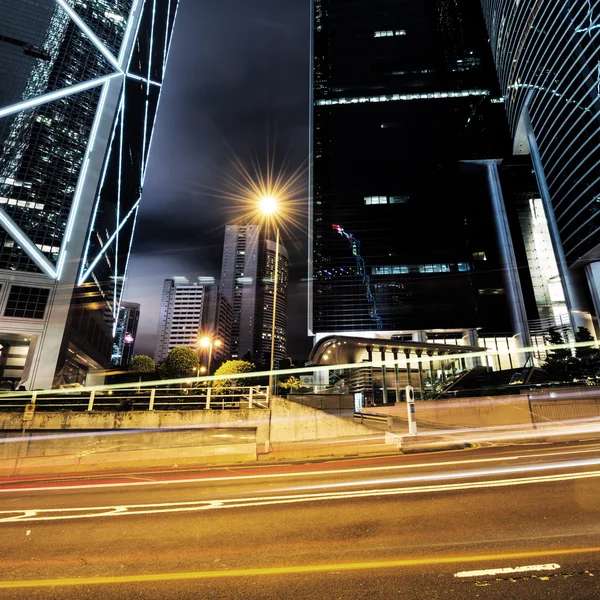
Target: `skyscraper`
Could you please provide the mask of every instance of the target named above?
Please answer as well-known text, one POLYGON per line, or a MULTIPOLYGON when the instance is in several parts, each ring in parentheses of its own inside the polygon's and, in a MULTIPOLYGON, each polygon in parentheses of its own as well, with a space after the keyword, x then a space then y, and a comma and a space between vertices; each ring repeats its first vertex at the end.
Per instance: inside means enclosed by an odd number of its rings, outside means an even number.
POLYGON ((231 355, 235 360, 248 356, 260 360, 262 348, 261 337, 262 316, 259 310, 263 302, 263 289, 261 284, 264 272, 264 238, 259 225, 227 224, 225 232, 220 285, 223 296, 231 304, 233 311, 233 318, 231 336, 231 355))
POLYGON ((131 302, 122 301, 119 310, 119 315, 117 321, 111 361, 113 365, 127 368, 129 365, 133 356, 140 314, 140 304, 131 302))
MULTIPOLYGON (((220 289, 224 297, 232 306, 231 356, 235 359, 250 358, 266 367, 270 363, 276 243, 265 239, 259 225, 237 224, 228 224, 226 228, 222 264, 220 289)), ((289 268, 287 250, 280 242, 279 251, 277 297, 275 359, 276 363, 287 354, 287 288, 289 268)))
POLYGON ((44 387, 73 380, 73 372, 80 383, 109 364, 135 221, 142 193, 152 132, 177 8, 178 0, 107 0, 102 2, 77 0, 41 0, 34 3, 17 0, 3 1, 0 28, 0 341, 5 352, 12 346, 27 347, 27 359, 20 377, 30 387, 44 387))
POLYGON ((427 331, 431 336, 458 337, 469 331, 484 334, 519 334, 521 343, 527 342, 527 326, 510 240, 506 241, 506 216, 498 189, 497 161, 509 151, 509 138, 480 9, 476 0, 313 0, 312 152, 310 223, 311 254, 309 332, 319 338, 331 333, 384 331, 391 335, 414 335, 427 331))
POLYGON ((600 313, 600 213, 597 207, 600 199, 600 147, 598 133, 600 118, 600 80, 598 66, 600 59, 600 6, 595 2, 538 2, 534 0, 511 2, 504 0, 481 0, 512 137, 514 155, 529 154, 535 170, 539 191, 538 213, 548 222, 548 239, 554 251, 558 280, 561 284, 571 327, 586 326, 591 329, 588 296, 592 297, 596 318, 600 313))
POLYGON ((162 363, 170 350, 175 347, 182 346, 198 349, 198 340, 204 312, 205 287, 197 282, 190 283, 186 277, 175 277, 164 281, 157 333, 154 357, 155 362, 162 363))
MULTIPOLYGON (((287 295, 289 272, 289 261, 286 248, 280 243, 278 259, 277 296, 276 300, 274 362, 274 367, 278 367, 281 360, 287 357, 287 325, 288 321, 287 300, 287 295)), ((266 240, 266 247, 264 281, 264 309, 262 313, 262 359, 265 366, 270 365, 273 315, 276 253, 276 243, 270 240, 266 240)))

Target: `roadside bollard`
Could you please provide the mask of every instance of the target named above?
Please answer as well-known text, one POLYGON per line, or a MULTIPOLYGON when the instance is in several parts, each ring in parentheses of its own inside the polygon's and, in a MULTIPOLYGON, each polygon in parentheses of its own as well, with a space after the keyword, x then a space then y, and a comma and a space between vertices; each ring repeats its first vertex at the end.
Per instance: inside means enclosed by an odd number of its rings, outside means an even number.
POLYGON ((408 415, 409 433, 411 435, 417 435, 417 428, 415 412, 414 390, 412 386, 409 385, 405 387, 406 392, 407 414, 408 415))

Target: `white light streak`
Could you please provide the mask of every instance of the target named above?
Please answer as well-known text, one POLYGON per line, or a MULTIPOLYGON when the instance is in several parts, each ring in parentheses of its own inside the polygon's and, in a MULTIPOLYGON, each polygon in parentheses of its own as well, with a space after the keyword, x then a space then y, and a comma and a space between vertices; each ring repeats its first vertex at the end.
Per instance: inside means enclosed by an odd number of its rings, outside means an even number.
POLYGON ((138 199, 132 208, 127 214, 123 220, 115 231, 108 239, 85 273, 82 274, 78 282, 78 285, 82 285, 84 283, 88 276, 97 264, 108 248, 112 242, 126 223, 130 217, 135 211, 139 205, 141 199, 138 199))
POLYGON ((56 271, 53 265, 37 247, 13 221, 1 207, 0 209, 0 221, 8 232, 15 240, 27 253, 32 260, 48 275, 54 279, 56 276, 56 271))
MULTIPOLYGON (((125 34, 122 43, 118 59, 119 70, 124 71, 125 60, 128 62, 133 51, 132 49, 129 56, 126 55, 130 37, 132 32, 139 0, 134 0, 131 10, 125 34)), ((141 21, 141 16, 143 12, 143 7, 142 5, 137 21, 139 28, 139 21, 141 21)))
POLYGON ((45 104, 101 85, 109 80, 122 75, 121 73, 114 73, 102 77, 84 82, 36 97, 26 101, 11 105, 0 110, 0 118, 45 104))
MULTIPOLYGON (((56 271, 56 279, 60 281, 66 259, 68 250, 68 245, 76 219, 83 189, 86 182, 86 177, 100 122, 103 116, 103 111, 108 92, 109 84, 107 80, 104 85, 97 109, 92 129, 86 150, 82 165, 82 169, 79 178, 68 220, 63 241, 61 245, 61 251, 58 259, 56 271)), ((122 74, 114 74, 118 77, 122 74)))
POLYGON ((55 0, 71 18, 94 45, 109 61, 119 72, 123 71, 120 66, 119 62, 87 25, 70 5, 64 0, 55 0))
POLYGON ((88 518, 186 512, 195 512, 207 510, 241 508, 323 501, 406 495, 420 493, 438 493, 444 491, 450 491, 492 488, 539 483, 551 483, 600 477, 600 470, 595 472, 560 474, 517 479, 511 479, 403 488, 348 491, 331 493, 319 493, 288 495, 262 496, 247 498, 206 500, 202 501, 103 506, 75 508, 37 509, 26 509, 7 511, 0 511, 0 523, 28 522, 33 521, 58 521, 88 518))

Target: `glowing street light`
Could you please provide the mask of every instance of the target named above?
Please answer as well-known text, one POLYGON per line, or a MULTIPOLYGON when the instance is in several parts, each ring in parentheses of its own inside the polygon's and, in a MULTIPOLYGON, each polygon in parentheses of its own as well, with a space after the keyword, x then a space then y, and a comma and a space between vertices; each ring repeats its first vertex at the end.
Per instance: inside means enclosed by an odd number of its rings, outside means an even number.
POLYGON ((275 258, 274 265, 273 288, 273 297, 271 335, 270 370, 269 371, 269 393, 273 394, 273 382, 274 360, 275 347, 276 325, 277 294, 278 290, 278 277, 280 233, 276 218, 278 206, 277 198, 271 195, 265 195, 259 199, 259 205, 260 211, 264 217, 269 219, 276 232, 275 258))
POLYGON ((212 357, 212 353, 213 345, 217 347, 221 346, 223 342, 219 339, 208 336, 202 336, 198 341, 198 346, 204 349, 208 349, 208 363, 207 370, 210 375, 210 370, 212 357))

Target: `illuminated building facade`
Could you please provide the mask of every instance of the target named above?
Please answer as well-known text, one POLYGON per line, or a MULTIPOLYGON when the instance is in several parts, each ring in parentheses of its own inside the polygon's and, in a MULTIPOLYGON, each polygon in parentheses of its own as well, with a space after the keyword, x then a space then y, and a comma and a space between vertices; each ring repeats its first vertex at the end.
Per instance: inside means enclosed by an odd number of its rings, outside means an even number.
POLYGON ((232 305, 233 317, 231 332, 231 357, 235 359, 250 358, 260 361, 262 350, 261 334, 262 320, 260 309, 263 303, 261 283, 264 271, 264 237, 259 225, 239 224, 227 224, 225 232, 220 285, 223 296, 232 305))
MULTIPOLYGON (((287 357, 287 325, 288 321, 287 298, 289 271, 289 260, 286 248, 280 242, 279 249, 275 325, 274 367, 278 368, 281 361, 287 357)), ((264 279, 264 309, 262 313, 262 352, 264 365, 270 365, 274 295, 276 248, 276 243, 270 240, 266 240, 264 279)))
POLYGON ((163 362, 170 350, 176 347, 184 346, 197 350, 199 338, 205 307, 205 286, 198 282, 190 282, 186 277, 175 277, 164 281, 157 333, 154 357, 155 362, 159 364, 163 362))
POLYGON ((313 0, 312 57, 312 166, 310 178, 309 334, 321 339, 328 334, 359 332, 424 341, 428 339, 461 340, 476 346, 478 334, 519 335, 519 344, 528 344, 527 320, 499 180, 498 163, 510 150, 510 142, 479 3, 475 0, 313 0))
POLYGON ((600 119, 600 74, 598 67, 600 60, 600 3, 594 1, 556 2, 481 0, 484 15, 512 136, 514 154, 529 154, 535 170, 539 191, 539 202, 531 209, 543 213, 548 223, 548 239, 553 249, 571 327, 586 326, 591 329, 588 296, 592 298, 596 317, 600 314, 600 141, 598 134, 600 119))
POLYGON ((178 0, 41 0, 34 2, 7 0, 2 3, 0 26, 0 291, 0 343, 4 348, 28 346, 27 356, 20 378, 30 389, 66 383, 91 383, 94 375, 109 365, 136 217, 142 193, 153 127, 177 8, 178 0))
POLYGON ((114 366, 128 367, 133 357, 136 338, 140 314, 140 304, 131 302, 122 301, 119 310, 119 315, 117 320, 111 361, 114 366))
MULTIPOLYGON (((232 308, 231 343, 230 347, 232 359, 250 359, 266 368, 270 363, 274 289, 275 259, 276 243, 266 239, 259 225, 239 224, 226 225, 222 264, 220 288, 221 292, 232 308)), ((279 254, 276 317, 276 338, 274 358, 276 366, 287 354, 287 292, 289 269, 288 254, 284 245, 279 243, 279 254)))

